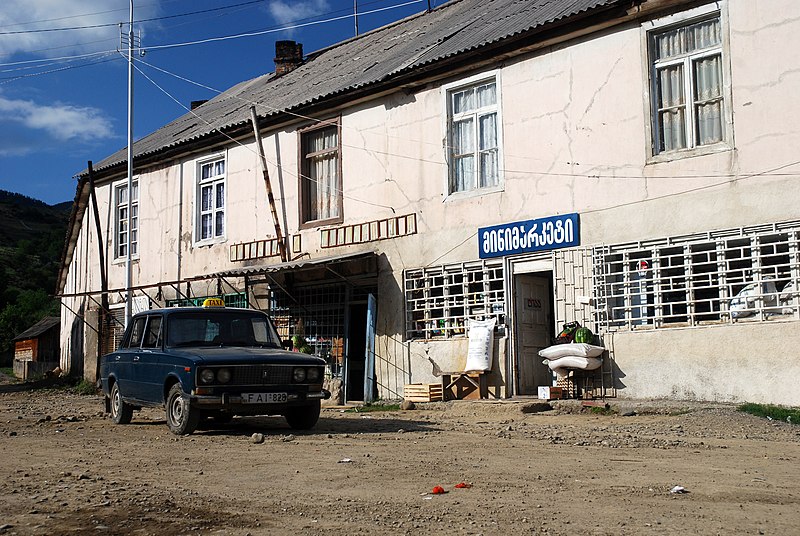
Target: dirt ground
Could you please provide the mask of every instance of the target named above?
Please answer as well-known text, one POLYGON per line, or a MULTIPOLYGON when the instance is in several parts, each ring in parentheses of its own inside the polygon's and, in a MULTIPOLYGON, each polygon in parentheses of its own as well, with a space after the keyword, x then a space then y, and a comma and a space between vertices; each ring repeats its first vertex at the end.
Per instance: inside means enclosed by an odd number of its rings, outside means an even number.
POLYGON ((616 414, 596 415, 572 401, 557 403, 552 411, 536 412, 538 401, 463 401, 423 404, 411 411, 353 412, 326 408, 315 431, 293 433, 281 418, 237 418, 229 425, 178 438, 168 431, 161 410, 137 412, 131 425, 115 426, 102 412, 102 399, 59 389, 19 390, 17 385, 0 385, 0 534, 38 535, 97 534, 165 535, 360 534, 485 534, 611 535, 632 534, 800 534, 800 425, 759 419, 725 405, 608 400, 616 414), (431 495, 434 486, 441 486, 447 493, 431 495), (686 493, 671 492, 680 485, 686 493), (455 488, 462 481, 472 487, 455 488))

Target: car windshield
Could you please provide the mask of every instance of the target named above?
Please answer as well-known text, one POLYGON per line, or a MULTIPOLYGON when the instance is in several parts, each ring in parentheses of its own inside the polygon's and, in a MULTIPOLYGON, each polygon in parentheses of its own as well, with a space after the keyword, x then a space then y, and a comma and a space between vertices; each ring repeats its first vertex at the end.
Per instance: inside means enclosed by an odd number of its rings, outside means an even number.
POLYGON ((280 340, 272 324, 266 316, 245 311, 237 312, 227 311, 223 312, 206 311, 177 313, 173 313, 168 316, 167 337, 167 346, 174 347, 203 346, 236 346, 281 348, 280 340))

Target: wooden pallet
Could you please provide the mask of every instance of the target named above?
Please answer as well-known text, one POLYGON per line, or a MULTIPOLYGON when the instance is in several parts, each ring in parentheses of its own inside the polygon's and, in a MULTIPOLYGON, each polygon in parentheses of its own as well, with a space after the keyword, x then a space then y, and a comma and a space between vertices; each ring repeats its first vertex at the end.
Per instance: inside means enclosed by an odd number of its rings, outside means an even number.
POLYGON ((413 402, 426 402, 443 401, 443 387, 441 383, 429 383, 427 384, 405 384, 404 389, 404 399, 413 402))

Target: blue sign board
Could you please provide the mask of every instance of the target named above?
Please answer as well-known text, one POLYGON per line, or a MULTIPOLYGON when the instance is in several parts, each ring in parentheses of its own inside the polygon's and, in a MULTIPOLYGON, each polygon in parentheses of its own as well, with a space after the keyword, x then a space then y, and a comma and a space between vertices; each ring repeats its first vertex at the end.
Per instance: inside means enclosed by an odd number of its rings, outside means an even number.
POLYGON ((580 244, 578 213, 569 214, 504 224, 478 229, 479 258, 489 258, 576 246, 580 244))

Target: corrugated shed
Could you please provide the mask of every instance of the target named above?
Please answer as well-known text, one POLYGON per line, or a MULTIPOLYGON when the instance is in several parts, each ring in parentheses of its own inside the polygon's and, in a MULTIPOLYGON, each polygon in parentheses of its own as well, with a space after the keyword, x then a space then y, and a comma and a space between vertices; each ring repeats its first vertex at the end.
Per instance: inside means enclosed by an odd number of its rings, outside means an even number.
POLYGON ((51 329, 58 327, 60 328, 60 317, 51 317, 49 316, 44 318, 25 331, 16 336, 12 341, 18 341, 37 338, 51 329))
MULTIPOLYGON (((277 79, 271 73, 239 84, 135 143, 134 158, 146 156, 203 138, 219 130, 229 130, 249 122, 249 107, 255 101, 260 118, 286 112, 291 113, 311 104, 412 73, 466 52, 483 48, 522 34, 542 30, 592 12, 618 4, 620 0, 455 0, 432 11, 410 17, 309 55, 305 64, 277 79)), ((94 165, 95 170, 99 173, 126 162, 127 152, 123 149, 94 165)))

